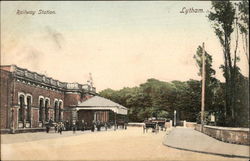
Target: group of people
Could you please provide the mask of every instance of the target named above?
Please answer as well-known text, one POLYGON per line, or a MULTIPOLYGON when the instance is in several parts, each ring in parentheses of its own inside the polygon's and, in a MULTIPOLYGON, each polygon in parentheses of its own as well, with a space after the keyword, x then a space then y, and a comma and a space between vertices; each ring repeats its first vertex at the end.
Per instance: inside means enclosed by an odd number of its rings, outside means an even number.
POLYGON ((93 133, 95 130, 100 131, 102 126, 103 127, 104 127, 106 131, 110 126, 111 125, 105 122, 101 122, 98 120, 93 120, 92 124, 88 124, 83 120, 74 120, 71 122, 70 122, 67 120, 63 122, 62 121, 58 122, 54 122, 51 117, 50 120, 45 124, 46 126, 46 132, 49 133, 51 127, 54 127, 55 131, 61 134, 62 134, 62 131, 67 131, 72 130, 74 134, 77 130, 85 131, 86 129, 90 129, 93 133))
POLYGON ((49 132, 51 127, 54 127, 55 133, 57 132, 61 134, 62 134, 62 131, 67 131, 72 130, 74 134, 78 129, 79 129, 83 131, 86 129, 86 125, 87 125, 85 121, 83 120, 79 121, 73 120, 71 124, 68 120, 67 120, 63 122, 62 121, 58 122, 54 122, 51 117, 49 121, 45 123, 46 131, 48 134, 49 132))
POLYGON ((62 134, 62 131, 65 130, 65 126, 64 126, 63 122, 58 122, 60 123, 56 123, 55 126, 55 134, 57 132, 61 134, 62 134))

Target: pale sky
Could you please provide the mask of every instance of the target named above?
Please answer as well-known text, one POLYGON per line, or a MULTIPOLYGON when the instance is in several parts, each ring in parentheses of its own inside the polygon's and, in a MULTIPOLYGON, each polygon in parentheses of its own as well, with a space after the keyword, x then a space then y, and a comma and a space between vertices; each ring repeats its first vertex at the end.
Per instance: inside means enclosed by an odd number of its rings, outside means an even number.
MULTIPOLYGON (((6 2, 1 2, 1 64, 5 65, 12 64, 40 73, 61 81, 70 82, 76 82, 85 84, 89 78, 89 72, 92 73, 94 84, 98 91, 108 88, 116 89, 120 89, 124 87, 133 87, 145 82, 148 78, 155 78, 163 81, 199 79, 197 66, 193 57, 198 46, 205 42, 206 51, 213 56, 213 67, 217 72, 216 77, 224 82, 221 70, 219 68, 223 61, 222 49, 207 17, 207 12, 211 7, 211 2, 206 1, 202 2, 148 1, 131 2, 123 1, 67 2, 48 1, 38 2, 6 2), (203 9, 205 13, 180 13, 183 7, 198 9, 203 9), (24 14, 17 15, 17 10, 36 11, 36 15, 24 14), (37 14, 39 9, 55 11, 56 14, 47 14, 41 15, 37 14)), ((244 75, 248 74, 246 56, 241 52, 239 65, 244 75)))

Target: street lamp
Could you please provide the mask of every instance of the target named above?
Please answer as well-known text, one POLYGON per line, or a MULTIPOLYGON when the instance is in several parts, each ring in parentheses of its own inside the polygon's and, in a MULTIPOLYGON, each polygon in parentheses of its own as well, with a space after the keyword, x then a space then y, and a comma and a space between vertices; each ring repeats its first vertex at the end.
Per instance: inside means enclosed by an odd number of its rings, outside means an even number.
POLYGON ((174 127, 176 127, 176 110, 174 110, 174 127))

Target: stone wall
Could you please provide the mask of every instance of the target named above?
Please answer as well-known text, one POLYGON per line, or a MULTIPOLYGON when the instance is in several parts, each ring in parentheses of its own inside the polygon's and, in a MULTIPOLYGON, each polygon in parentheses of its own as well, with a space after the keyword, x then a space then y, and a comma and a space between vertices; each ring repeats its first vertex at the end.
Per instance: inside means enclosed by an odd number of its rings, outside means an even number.
MULTIPOLYGON (((212 137, 225 142, 239 144, 249 145, 250 140, 249 137, 249 129, 247 128, 233 128, 227 127, 209 126, 205 125, 203 129, 203 133, 204 133, 212 137)), ((198 124, 195 126, 195 130, 200 131, 200 133, 202 129, 200 124, 198 124)))
POLYGON ((185 125, 185 127, 190 128, 195 128, 195 127, 197 123, 195 122, 186 122, 185 125))
POLYGON ((166 129, 167 128, 172 128, 172 120, 171 120, 167 122, 165 124, 166 129))

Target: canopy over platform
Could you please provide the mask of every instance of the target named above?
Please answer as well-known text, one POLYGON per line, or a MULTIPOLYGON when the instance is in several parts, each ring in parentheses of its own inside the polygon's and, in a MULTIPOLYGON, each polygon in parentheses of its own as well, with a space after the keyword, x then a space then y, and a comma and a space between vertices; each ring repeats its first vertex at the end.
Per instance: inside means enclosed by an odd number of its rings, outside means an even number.
POLYGON ((127 108, 123 106, 108 99, 99 96, 95 96, 85 101, 80 103, 76 106, 76 110, 111 110, 115 113, 125 115, 127 115, 127 108))

